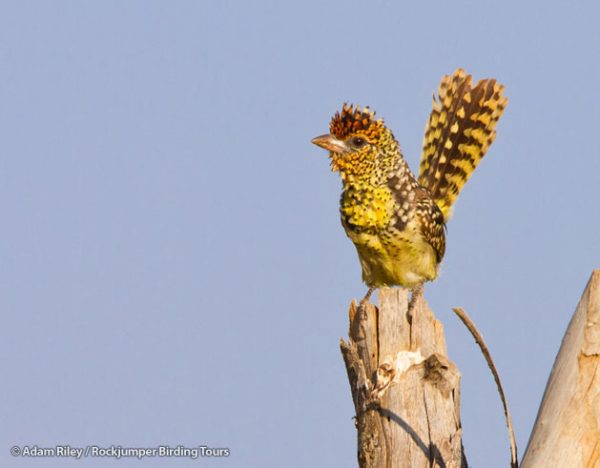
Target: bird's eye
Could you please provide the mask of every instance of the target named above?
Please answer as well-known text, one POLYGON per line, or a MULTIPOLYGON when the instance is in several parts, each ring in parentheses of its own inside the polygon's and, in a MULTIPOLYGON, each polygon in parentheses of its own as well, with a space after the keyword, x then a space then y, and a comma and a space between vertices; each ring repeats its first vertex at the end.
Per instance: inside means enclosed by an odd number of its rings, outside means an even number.
POLYGON ((354 147, 359 148, 365 145, 366 141, 364 138, 358 137, 354 137, 351 142, 354 147))

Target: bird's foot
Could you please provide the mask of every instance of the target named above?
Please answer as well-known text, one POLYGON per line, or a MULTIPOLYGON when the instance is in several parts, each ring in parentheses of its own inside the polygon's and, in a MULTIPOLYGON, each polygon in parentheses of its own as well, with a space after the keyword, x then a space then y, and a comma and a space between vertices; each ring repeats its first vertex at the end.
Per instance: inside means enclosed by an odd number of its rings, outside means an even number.
POLYGON ((369 301, 371 296, 375 290, 377 288, 373 287, 369 287, 369 288, 366 294, 360 302, 359 305, 359 307, 364 307, 369 301))
POLYGON ((407 317, 409 324, 412 324, 412 319, 414 310, 417 302, 423 295, 424 287, 422 283, 411 290, 411 297, 407 309, 407 317))

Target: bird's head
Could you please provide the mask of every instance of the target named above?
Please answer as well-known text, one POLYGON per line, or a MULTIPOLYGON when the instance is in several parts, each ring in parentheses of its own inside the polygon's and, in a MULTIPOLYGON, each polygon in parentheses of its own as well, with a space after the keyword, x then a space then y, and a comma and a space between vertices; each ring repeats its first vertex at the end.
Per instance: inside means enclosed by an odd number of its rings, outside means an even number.
POLYGON ((350 182, 361 179, 371 179, 385 171, 386 166, 394 163, 394 156, 399 154, 399 147, 392 133, 384 124, 383 119, 375 119, 375 113, 367 107, 363 109, 357 106, 344 104, 341 111, 336 113, 330 122, 330 133, 316 137, 311 142, 330 151, 331 167, 333 171, 339 171, 344 182, 350 182))

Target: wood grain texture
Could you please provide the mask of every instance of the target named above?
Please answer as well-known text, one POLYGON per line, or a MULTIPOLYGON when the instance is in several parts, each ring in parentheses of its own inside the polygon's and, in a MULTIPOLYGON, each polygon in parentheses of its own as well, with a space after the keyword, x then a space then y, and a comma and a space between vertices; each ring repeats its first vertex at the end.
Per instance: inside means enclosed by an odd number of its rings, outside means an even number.
POLYGON ((532 434, 520 468, 545 468, 549 467, 574 468, 600 468, 600 270, 595 270, 591 277, 568 327, 550 375, 532 434))
POLYGON ((341 340, 341 349, 348 375, 355 407, 358 442, 358 459, 360 468, 425 467, 463 468, 467 466, 462 444, 462 430, 460 420, 460 372, 448 358, 443 328, 422 298, 417 301, 411 317, 407 316, 407 292, 402 289, 381 288, 379 292, 379 309, 370 303, 358 308, 354 302, 350 305, 350 320, 349 341, 341 340))

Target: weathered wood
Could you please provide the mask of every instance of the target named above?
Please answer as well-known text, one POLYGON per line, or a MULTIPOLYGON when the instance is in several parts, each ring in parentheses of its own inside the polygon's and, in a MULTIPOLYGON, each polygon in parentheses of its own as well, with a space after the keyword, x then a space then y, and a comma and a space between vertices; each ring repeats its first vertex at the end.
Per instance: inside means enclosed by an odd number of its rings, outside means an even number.
POLYGON ((592 275, 568 327, 548 381, 538 415, 520 468, 545 468, 550 467, 571 468, 600 468, 600 270, 595 270, 592 275))
POLYGON ((436 319, 422 297, 417 301, 411 317, 407 316, 407 292, 401 289, 382 288, 379 292, 379 308, 369 304, 358 308, 354 302, 350 307, 349 342, 341 341, 341 348, 347 370, 356 412, 356 422, 358 434, 358 459, 360 468, 425 467, 467 467, 463 450, 460 417, 460 373, 447 356, 443 327, 436 319))

